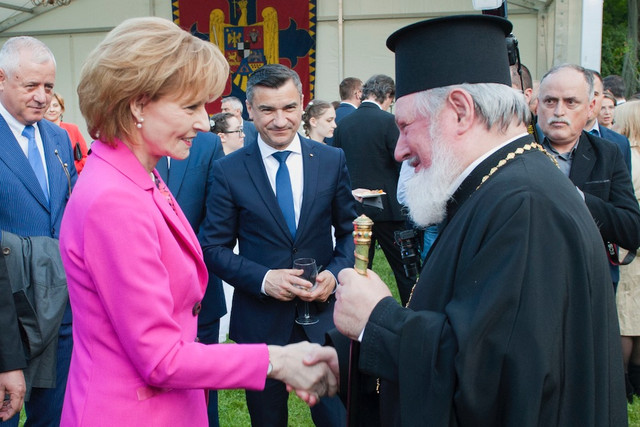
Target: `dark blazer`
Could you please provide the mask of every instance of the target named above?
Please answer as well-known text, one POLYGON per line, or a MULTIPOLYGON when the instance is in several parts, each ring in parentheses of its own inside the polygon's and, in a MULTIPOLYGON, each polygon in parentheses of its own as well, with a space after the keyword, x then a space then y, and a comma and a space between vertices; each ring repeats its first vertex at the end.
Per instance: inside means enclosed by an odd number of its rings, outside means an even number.
POLYGON ((586 204, 594 219, 604 240, 628 249, 637 249, 640 245, 640 211, 628 170, 618 147, 608 141, 583 131, 574 155, 569 177, 578 188, 584 192, 586 204))
POLYGON ((358 205, 358 214, 364 213, 374 221, 400 221, 404 220, 400 205, 397 200, 397 187, 401 163, 395 161, 394 153, 399 135, 399 131, 395 123, 394 116, 370 102, 363 102, 357 110, 343 119, 334 134, 334 146, 344 150, 351 179, 351 188, 382 189, 387 195, 382 196, 383 210, 373 207, 358 205))
POLYGON ((342 101, 336 110, 336 118, 335 120, 337 125, 344 117, 345 117, 356 111, 356 107, 351 104, 343 102, 342 101))
MULTIPOLYGON (((49 203, 48 203, 28 160, 5 120, 0 115, 0 178, 0 229, 23 237, 38 236, 58 237, 64 209, 69 198, 70 192, 78 177, 75 167, 68 133, 58 126, 44 119, 37 123, 43 143, 49 183, 49 203)), ((62 323, 67 325, 71 324, 71 313, 68 309, 62 323)))
MULTIPOLYGON (((266 273, 271 269, 291 268, 295 258, 311 257, 336 277, 341 269, 354 266, 352 227, 356 215, 344 155, 340 150, 300 137, 303 158, 304 180, 303 199, 295 241, 291 236, 270 184, 257 142, 253 141, 243 148, 214 163, 214 185, 207 203, 207 216, 201 230, 205 261, 213 272, 235 287, 230 324, 230 338, 238 342, 264 342, 283 345, 289 343, 299 300, 285 302, 261 294, 261 286, 266 273), (239 246, 239 256, 233 252, 237 239, 239 246), (332 225, 335 229, 335 250, 331 232, 332 225)), ((315 342, 324 342, 324 332, 333 327, 332 311, 334 302, 331 297, 328 303, 310 303, 311 312, 315 310, 319 320, 317 324, 304 327, 309 339, 315 342)))
POLYGON ((13 298, 12 290, 5 258, 2 256, 0 259, 0 327, 3 331, 0 335, 0 372, 5 372, 27 368, 27 363, 26 358, 22 344, 15 304, 13 298))
POLYGON ((616 144, 620 149, 623 155, 623 158, 631 175, 631 154, 630 143, 627 137, 607 128, 603 126, 599 126, 600 136, 604 139, 612 142, 616 144))
MULTIPOLYGON (((174 196, 194 231, 197 235, 206 213, 206 200, 211 191, 213 184, 213 162, 225 156, 218 136, 210 132, 199 132, 193 142, 189 156, 183 160, 171 159, 171 164, 168 172, 166 158, 162 158, 158 163, 156 168, 174 196)), ((210 273, 206 292, 202 301, 202 309, 198 318, 199 329, 219 319, 226 314, 226 305, 221 279, 210 273)))
POLYGON ((253 122, 247 120, 243 120, 244 144, 245 147, 249 142, 253 142, 257 141, 257 135, 258 133, 253 122))

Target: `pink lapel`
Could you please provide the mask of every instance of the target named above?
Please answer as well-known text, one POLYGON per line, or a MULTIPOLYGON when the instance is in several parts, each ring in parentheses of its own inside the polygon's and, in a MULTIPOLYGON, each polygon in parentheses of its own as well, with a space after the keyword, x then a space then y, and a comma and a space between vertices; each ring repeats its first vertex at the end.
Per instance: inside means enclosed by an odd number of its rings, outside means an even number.
MULTIPOLYGON (((202 287, 206 287, 207 279, 207 271, 203 259, 202 249, 192 228, 174 198, 175 211, 157 187, 151 177, 128 147, 121 140, 116 140, 117 146, 113 148, 99 141, 92 143, 92 151, 106 161, 136 184, 143 190, 151 193, 154 202, 162 214, 173 235, 190 251, 196 261, 202 287)), ((159 177, 158 173, 154 168, 154 173, 159 177)))

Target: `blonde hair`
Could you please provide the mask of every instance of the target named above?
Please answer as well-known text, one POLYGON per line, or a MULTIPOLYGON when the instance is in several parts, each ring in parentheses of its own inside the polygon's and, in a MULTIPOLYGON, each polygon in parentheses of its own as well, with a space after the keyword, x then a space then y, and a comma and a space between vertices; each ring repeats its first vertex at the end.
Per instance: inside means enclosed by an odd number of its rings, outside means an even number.
POLYGON ((79 105, 92 137, 113 145, 115 138, 126 139, 131 138, 135 127, 135 121, 129 103, 140 98, 147 98, 152 101, 168 95, 174 96, 178 99, 206 95, 211 99, 218 97, 223 91, 228 75, 229 66, 221 52, 215 45, 197 38, 166 19, 154 17, 128 19, 113 29, 101 43, 91 52, 82 69, 78 89, 79 105))
POLYGON ((629 101, 627 102, 616 106, 614 114, 614 122, 618 132, 628 137, 630 141, 640 143, 640 101, 629 101))

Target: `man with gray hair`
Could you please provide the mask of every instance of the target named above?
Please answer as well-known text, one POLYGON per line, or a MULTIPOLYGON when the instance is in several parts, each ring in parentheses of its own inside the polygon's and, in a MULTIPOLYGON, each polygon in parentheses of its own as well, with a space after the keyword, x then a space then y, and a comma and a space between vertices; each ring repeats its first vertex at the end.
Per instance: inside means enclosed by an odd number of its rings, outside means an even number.
MULTIPOLYGON (((25 237, 36 236, 46 236, 57 239, 63 212, 77 177, 68 134, 61 128, 43 118, 53 95, 56 70, 55 60, 49 48, 38 40, 31 37, 16 37, 8 40, 0 51, 0 183, 0 229, 25 237)), ((59 426, 72 348, 71 323, 71 312, 68 305, 59 330, 57 359, 54 363, 55 374, 37 377, 33 384, 26 384, 34 387, 26 404, 27 426, 59 426)), ((10 420, 7 425, 18 425, 18 416, 10 420)))
MULTIPOLYGON (((603 240, 608 247, 611 243, 633 251, 640 246, 640 212, 631 181, 629 171, 621 151, 615 144, 583 130, 596 105, 594 90, 594 74, 580 66, 571 64, 565 64, 553 68, 544 75, 540 84, 538 113, 539 117, 538 123, 545 136, 543 145, 555 158, 564 174, 570 179, 577 188, 598 227, 603 240)), ((618 281, 618 271, 615 267, 611 280, 615 289, 618 281)), ((612 247, 610 257, 612 262, 617 263, 617 251, 612 247)))
POLYGON ((238 120, 242 127, 245 139, 244 140, 244 144, 246 145, 248 141, 252 141, 257 137, 257 132, 254 123, 243 119, 243 111, 244 111, 242 102, 235 95, 222 98, 221 103, 221 112, 227 112, 234 115, 238 120))
MULTIPOLYGON (((340 272, 334 319, 338 330, 353 340, 360 340, 359 371, 380 379, 380 425, 479 426, 520 425, 543 426, 625 426, 627 421, 621 354, 614 296, 598 230, 577 190, 525 129, 529 110, 521 94, 511 88, 505 37, 513 29, 510 21, 492 15, 446 17, 422 22, 400 29, 387 40, 387 46, 395 52, 397 84, 396 122, 400 130, 395 159, 410 160, 416 171, 408 183, 408 204, 413 220, 423 226, 441 222, 440 234, 429 255, 407 308, 401 307, 390 295, 383 281, 371 270, 366 277, 349 268, 340 272)), ((332 334, 339 351, 341 387, 346 386, 343 343, 338 334, 332 334)), ((307 363, 333 358, 319 349, 307 363)))

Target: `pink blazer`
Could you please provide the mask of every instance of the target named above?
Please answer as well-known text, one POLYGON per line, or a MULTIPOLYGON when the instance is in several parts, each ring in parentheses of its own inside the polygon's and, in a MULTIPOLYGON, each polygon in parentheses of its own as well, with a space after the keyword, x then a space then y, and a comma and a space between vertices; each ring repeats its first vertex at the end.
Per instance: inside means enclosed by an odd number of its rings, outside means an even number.
POLYGON ((204 389, 245 388, 259 390, 264 387, 268 361, 267 345, 204 345, 196 342, 198 303, 203 297, 207 281, 207 272, 197 238, 178 206, 175 212, 153 183, 149 175, 129 149, 120 141, 115 149, 97 141, 92 146, 92 152, 74 189, 63 218, 60 239, 62 259, 67 273, 70 298, 73 314, 73 332, 74 346, 62 417, 62 426, 152 425, 157 426, 207 426, 204 389))

